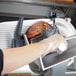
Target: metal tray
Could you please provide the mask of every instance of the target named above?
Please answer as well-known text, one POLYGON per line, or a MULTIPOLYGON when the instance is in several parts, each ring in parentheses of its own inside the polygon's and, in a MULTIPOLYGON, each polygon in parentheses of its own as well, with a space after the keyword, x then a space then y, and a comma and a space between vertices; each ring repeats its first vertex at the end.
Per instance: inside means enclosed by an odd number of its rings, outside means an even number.
POLYGON ((28 17, 31 18, 31 17, 35 18, 46 17, 48 13, 48 12, 52 6, 57 7, 57 6, 60 7, 67 7, 68 9, 68 7, 72 8, 76 8, 76 4, 74 3, 70 4, 66 4, 62 3, 63 4, 50 2, 45 1, 45 2, 41 0, 0 0, 0 15, 3 16, 1 15, 6 16, 12 16, 16 17, 17 15, 17 17, 22 16, 28 17))

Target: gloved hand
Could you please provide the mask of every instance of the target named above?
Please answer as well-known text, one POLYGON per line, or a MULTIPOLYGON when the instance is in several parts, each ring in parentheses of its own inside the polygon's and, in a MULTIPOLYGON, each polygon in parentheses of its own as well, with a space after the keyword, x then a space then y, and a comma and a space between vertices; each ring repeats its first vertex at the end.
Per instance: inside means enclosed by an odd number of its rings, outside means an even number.
POLYGON ((43 55, 44 56, 49 53, 51 53, 56 52, 60 54, 66 50, 68 46, 67 42, 65 41, 64 37, 58 34, 55 34, 46 39, 42 40, 42 42, 43 42, 47 45, 48 45, 47 49, 43 55))

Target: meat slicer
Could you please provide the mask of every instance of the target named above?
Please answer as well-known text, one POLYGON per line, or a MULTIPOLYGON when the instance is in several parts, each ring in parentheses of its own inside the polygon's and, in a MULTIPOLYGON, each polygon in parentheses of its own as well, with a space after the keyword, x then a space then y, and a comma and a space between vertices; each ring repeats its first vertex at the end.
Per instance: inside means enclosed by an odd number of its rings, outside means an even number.
MULTIPOLYGON (((76 43, 74 41, 76 38, 75 33, 75 29, 74 29, 72 25, 71 27, 70 19, 55 18, 48 21, 49 22, 53 22, 50 24, 54 25, 54 29, 52 30, 48 30, 50 31, 46 32, 43 30, 42 29, 42 34, 38 37, 32 39, 33 44, 35 42, 37 42, 50 36, 56 33, 59 33, 63 35, 64 37, 65 35, 65 39, 68 41, 69 47, 67 51, 61 54, 55 53, 46 55, 45 57, 41 57, 30 64, 29 65, 31 69, 35 74, 36 72, 36 76, 37 75, 43 76, 41 75, 46 76, 50 76, 50 75, 54 76, 58 75, 62 75, 64 76, 67 68, 69 66, 67 66, 69 62, 70 62, 74 59, 75 55, 75 50, 73 46, 74 46, 76 45, 76 43), (65 27, 65 23, 67 26, 69 21, 70 26, 69 24, 70 27, 66 26, 65 27), (66 32, 64 32, 64 31, 64 26, 66 30, 66 32), (63 69, 62 71, 61 68, 62 67, 65 66, 63 69), (65 22, 64 24, 62 23, 65 22), (70 30, 70 35, 69 33, 70 30), (59 23, 58 21, 59 19, 59 23), (73 47, 73 50, 72 48, 73 47)), ((26 35, 26 38, 24 34, 22 38, 21 35, 21 33, 19 34, 18 30, 20 26, 20 30, 19 31, 21 32, 22 23, 23 19, 23 17, 21 17, 18 23, 17 28, 15 32, 14 37, 15 39, 14 40, 18 40, 14 42, 13 40, 13 42, 13 47, 17 47, 21 46, 29 44, 27 37, 26 35), (20 41, 20 39, 22 43, 23 41, 22 45, 21 45, 20 41), (17 35, 19 36, 16 36, 17 35)))
MULTIPOLYGON (((12 42, 11 47, 14 48, 12 47, 17 47, 29 44, 28 41, 27 36, 24 35, 24 33, 20 33, 23 31, 22 27, 24 24, 24 23, 27 24, 28 26, 25 26, 26 31, 28 29, 26 28, 31 26, 31 24, 32 24, 38 21, 45 21, 51 24, 55 25, 55 30, 53 31, 57 31, 54 33, 59 33, 63 35, 66 39, 69 39, 70 36, 71 38, 72 39, 68 40, 69 46, 68 50, 65 52, 61 54, 59 54, 55 53, 46 55, 44 58, 41 57, 32 63, 30 65, 31 70, 35 73, 34 74, 38 75, 39 76, 65 76, 65 73, 68 66, 68 62, 70 64, 69 62, 73 61, 76 55, 76 51, 75 53, 76 47, 75 48, 76 44, 76 41, 75 43, 76 38, 74 37, 76 33, 75 29, 71 23, 71 19, 70 18, 66 18, 65 16, 69 11, 69 10, 64 14, 63 12, 56 9, 57 10, 51 10, 52 5, 53 7, 54 8, 59 7, 63 8, 61 7, 72 9, 76 9, 76 4, 74 3, 70 4, 66 4, 62 3, 63 4, 58 3, 50 2, 52 3, 48 2, 39 0, 25 0, 27 1, 23 0, 22 1, 20 0, 0 0, 0 15, 3 16, 9 16, 20 17, 19 21, 17 25, 16 30, 17 31, 13 32, 13 40, 11 40, 12 42), (41 18, 41 19, 35 20, 31 19, 33 20, 28 20, 28 21, 26 19, 23 23, 24 18, 24 17, 29 18, 41 18), (29 21, 30 25, 29 25, 26 23, 29 21), (45 19, 42 19, 43 17, 45 19), (64 69, 61 69, 62 68, 64 69)), ((43 33, 46 31, 42 31, 42 34, 43 36, 47 34, 43 33)), ((37 39, 33 39, 33 42, 37 41, 37 39)), ((74 64, 76 64, 75 61, 74 64)), ((10 25, 9 27, 11 27, 10 25)))

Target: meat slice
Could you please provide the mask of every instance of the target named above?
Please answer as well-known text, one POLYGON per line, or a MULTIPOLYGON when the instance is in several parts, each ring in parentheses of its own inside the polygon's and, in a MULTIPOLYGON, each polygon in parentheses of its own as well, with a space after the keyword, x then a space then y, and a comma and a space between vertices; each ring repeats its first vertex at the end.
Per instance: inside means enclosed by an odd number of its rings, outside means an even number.
POLYGON ((30 27, 27 31, 26 34, 28 39, 30 43, 32 42, 31 39, 36 37, 37 36, 41 35, 42 29, 44 29, 47 33, 49 25, 52 29, 53 27, 51 25, 46 22, 42 21, 39 21, 37 22, 30 27))

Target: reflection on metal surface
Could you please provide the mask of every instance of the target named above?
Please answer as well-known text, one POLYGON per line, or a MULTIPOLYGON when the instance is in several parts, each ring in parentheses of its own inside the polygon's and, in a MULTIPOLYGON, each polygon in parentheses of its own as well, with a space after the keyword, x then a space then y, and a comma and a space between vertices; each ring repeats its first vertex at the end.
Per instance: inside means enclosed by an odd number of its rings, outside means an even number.
POLYGON ((76 6, 74 0, 0 0, 0 2, 10 3, 8 2, 15 3, 20 3, 27 4, 25 3, 29 4, 42 5, 49 6, 53 6, 66 7, 71 7, 76 8, 76 6))

